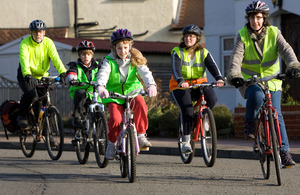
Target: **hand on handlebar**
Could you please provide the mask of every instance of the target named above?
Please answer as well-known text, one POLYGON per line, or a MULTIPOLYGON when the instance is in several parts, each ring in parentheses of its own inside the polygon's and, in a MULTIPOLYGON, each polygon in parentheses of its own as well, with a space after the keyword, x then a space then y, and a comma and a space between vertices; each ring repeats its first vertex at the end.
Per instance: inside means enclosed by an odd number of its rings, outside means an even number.
POLYGON ((68 83, 73 86, 77 86, 79 83, 79 81, 75 79, 72 80, 68 83))
POLYGON ((216 85, 219 87, 223 87, 225 84, 225 82, 221 79, 220 79, 216 81, 216 85))
POLYGON ((38 80, 35 78, 31 76, 33 75, 28 74, 25 76, 25 80, 28 84, 30 86, 33 88, 35 88, 38 84, 38 80))
POLYGON ((97 89, 99 96, 101 99, 104 99, 109 97, 109 93, 107 89, 103 86, 98 86, 97 89))
POLYGON ((183 88, 189 88, 189 84, 187 82, 183 82, 180 87, 183 88))
POLYGON ((291 79, 291 78, 295 78, 299 76, 300 70, 296 68, 291 68, 287 70, 286 75, 287 77, 291 79))
POLYGON ((151 85, 146 89, 148 90, 146 90, 149 97, 155 97, 157 94, 157 89, 155 85, 151 85))
POLYGON ((244 81, 245 82, 243 78, 239 77, 234 77, 236 78, 231 79, 231 83, 236 87, 234 88, 237 88, 244 85, 244 81))

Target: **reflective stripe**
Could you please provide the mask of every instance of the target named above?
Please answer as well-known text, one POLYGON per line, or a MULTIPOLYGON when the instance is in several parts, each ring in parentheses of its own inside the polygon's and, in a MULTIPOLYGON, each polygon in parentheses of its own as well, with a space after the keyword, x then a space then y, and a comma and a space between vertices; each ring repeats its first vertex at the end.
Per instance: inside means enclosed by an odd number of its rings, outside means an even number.
POLYGON ((246 60, 244 58, 242 62, 249 65, 258 64, 262 63, 261 62, 260 60, 246 60))
POLYGON ((256 75, 259 77, 261 77, 261 73, 259 73, 254 71, 248 70, 250 69, 246 69, 242 67, 241 66, 241 70, 244 74, 249 75, 253 75, 251 76, 256 75))
POLYGON ((265 62, 261 64, 261 67, 268 67, 273 65, 279 62, 279 59, 277 58, 274 60, 270 60, 272 61, 265 62))

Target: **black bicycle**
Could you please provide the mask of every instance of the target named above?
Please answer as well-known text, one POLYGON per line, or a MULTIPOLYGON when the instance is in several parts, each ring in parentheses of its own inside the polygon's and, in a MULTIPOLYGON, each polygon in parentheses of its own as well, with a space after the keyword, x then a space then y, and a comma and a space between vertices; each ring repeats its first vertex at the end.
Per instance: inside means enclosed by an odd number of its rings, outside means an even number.
POLYGON ((22 151, 25 156, 29 158, 33 156, 36 149, 37 143, 44 139, 46 146, 49 155, 52 160, 57 160, 61 157, 63 150, 64 140, 63 125, 62 121, 61 116, 57 108, 51 103, 50 96, 50 90, 52 86, 59 83, 59 77, 55 76, 48 76, 46 77, 42 77, 38 84, 37 88, 42 88, 46 89, 46 94, 40 97, 32 103, 29 113, 27 114, 28 126, 20 127, 21 129, 19 133, 20 142, 22 151))
POLYGON ((93 81, 89 82, 90 83, 84 82, 74 82, 70 85, 77 86, 82 86, 87 85, 92 86, 93 90, 92 94, 93 96, 93 100, 88 100, 85 106, 85 111, 84 116, 81 120, 81 128, 75 128, 75 139, 71 142, 75 148, 76 153, 78 160, 80 164, 86 164, 88 161, 90 148, 93 148, 94 150, 96 160, 99 167, 102 168, 106 167, 109 161, 105 157, 105 153, 108 142, 107 136, 108 128, 107 123, 107 119, 104 108, 104 105, 97 100, 98 94, 96 89, 97 83, 93 81))

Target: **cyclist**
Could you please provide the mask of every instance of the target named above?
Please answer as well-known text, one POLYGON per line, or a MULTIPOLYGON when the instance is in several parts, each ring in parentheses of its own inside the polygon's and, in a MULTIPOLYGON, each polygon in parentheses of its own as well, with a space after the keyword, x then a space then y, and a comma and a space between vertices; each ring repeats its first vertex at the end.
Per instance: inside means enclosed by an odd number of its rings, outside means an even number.
MULTIPOLYGON (((108 137, 109 141, 106 152, 106 158, 110 160, 114 159, 116 152, 115 146, 118 135, 120 132, 120 125, 122 121, 123 107, 124 100, 115 99, 109 98, 109 94, 108 91, 111 91, 126 95, 127 94, 134 91, 140 91, 143 87, 142 83, 139 81, 138 76, 142 79, 147 89, 148 95, 153 98, 157 93, 156 84, 151 72, 147 66, 147 61, 140 51, 132 47, 133 41, 133 36, 131 32, 126 29, 118 29, 112 33, 110 39, 111 53, 105 57, 98 75, 98 92, 104 103, 108 103, 110 116, 108 124, 109 130, 108 137)), ((148 109, 143 97, 139 95, 130 103, 134 112, 134 122, 135 122, 138 135, 138 140, 140 148, 147 148, 152 146, 145 135, 148 125, 147 113, 148 109)))
MULTIPOLYGON (((172 58, 172 76, 169 83, 169 89, 174 100, 180 110, 180 121, 183 127, 182 148, 182 153, 188 153, 193 152, 190 143, 190 136, 192 131, 193 111, 193 105, 192 100, 197 100, 200 96, 200 89, 187 90, 193 84, 199 84, 207 82, 206 67, 218 83, 220 87, 224 85, 224 81, 219 69, 212 56, 207 49, 203 48, 200 43, 201 39, 201 29, 197 26, 192 24, 187 26, 183 29, 182 36, 179 46, 174 48, 171 52, 172 58)), ((216 94, 212 88, 205 88, 204 91, 205 98, 207 101, 207 107, 213 108, 217 101, 216 94)))
POLYGON ((62 83, 64 83, 65 75, 66 71, 67 71, 60 58, 53 42, 51 39, 45 36, 46 24, 41 20, 35 20, 30 23, 29 27, 30 31, 30 36, 24 39, 20 44, 20 49, 19 60, 20 60, 17 77, 19 85, 23 92, 20 102, 20 110, 18 118, 18 125, 25 128, 28 124, 26 117, 26 115, 29 111, 30 106, 36 96, 36 89, 38 96, 43 96, 46 92, 46 90, 42 88, 36 88, 38 83, 38 79, 40 79, 44 76, 48 76, 49 75, 48 71, 50 67, 50 60, 52 60, 53 65, 57 70, 59 74, 62 83))
MULTIPOLYGON (((228 76, 229 83, 238 88, 242 96, 247 100, 246 104, 245 123, 244 131, 246 140, 253 140, 255 137, 255 123, 257 119, 257 114, 263 103, 264 93, 259 85, 252 85, 248 87, 244 85, 244 80, 256 75, 260 78, 266 77, 280 73, 280 65, 278 57, 278 53, 280 54, 287 66, 287 74, 290 78, 299 75, 300 65, 294 52, 290 45, 286 41, 277 27, 271 25, 269 19, 269 8, 266 3, 259 1, 254 1, 245 8, 247 24, 241 29, 237 35, 236 44, 230 59, 230 68, 228 76)), ((285 125, 281 111, 281 91, 282 81, 274 79, 269 84, 273 105, 276 109, 278 116, 283 147, 280 149, 280 153, 282 161, 285 166, 296 165, 289 153, 289 144, 285 125)))
MULTIPOLYGON (((85 40, 78 44, 77 49, 79 57, 76 62, 71 62, 68 64, 69 68, 66 75, 66 83, 87 82, 93 81, 97 82, 97 74, 100 67, 100 63, 93 58, 94 57, 95 47, 93 43, 89 41, 85 40)), ((81 116, 82 118, 85 111, 84 105, 85 105, 87 99, 92 100, 93 95, 88 92, 93 92, 93 87, 89 85, 79 86, 73 86, 71 85, 69 90, 71 98, 74 100, 74 107, 72 124, 74 128, 81 128, 81 116)), ((101 101, 99 97, 99 103, 101 101)))

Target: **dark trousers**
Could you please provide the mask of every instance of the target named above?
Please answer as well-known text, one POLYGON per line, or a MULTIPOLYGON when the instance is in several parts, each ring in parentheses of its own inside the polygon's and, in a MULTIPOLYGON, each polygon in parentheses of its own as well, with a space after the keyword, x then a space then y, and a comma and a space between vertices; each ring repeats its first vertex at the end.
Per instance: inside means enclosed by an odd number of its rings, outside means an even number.
POLYGON ((20 115, 26 115, 29 111, 31 103, 33 102, 37 95, 40 97, 46 94, 46 89, 44 88, 33 87, 28 84, 25 80, 21 72, 21 68, 19 66, 18 70, 18 74, 17 77, 19 85, 23 92, 23 94, 20 101, 20 115))
POLYGON ((81 117, 85 111, 85 107, 84 107, 87 100, 86 91, 82 89, 79 89, 75 91, 74 98, 74 110, 73 117, 81 117))
MULTIPOLYGON (((184 133, 184 135, 188 135, 191 134, 192 129, 193 113, 193 105, 192 101, 198 100, 201 96, 200 91, 199 89, 195 89, 189 90, 191 89, 184 90, 180 89, 176 89, 171 92, 171 94, 176 105, 179 107, 180 111, 180 119, 179 119, 182 125, 184 133)), ((210 108, 212 109, 215 105, 217 101, 217 98, 215 93, 213 89, 209 87, 205 87, 204 89, 204 93, 205 99, 207 103, 206 105, 210 108)))

